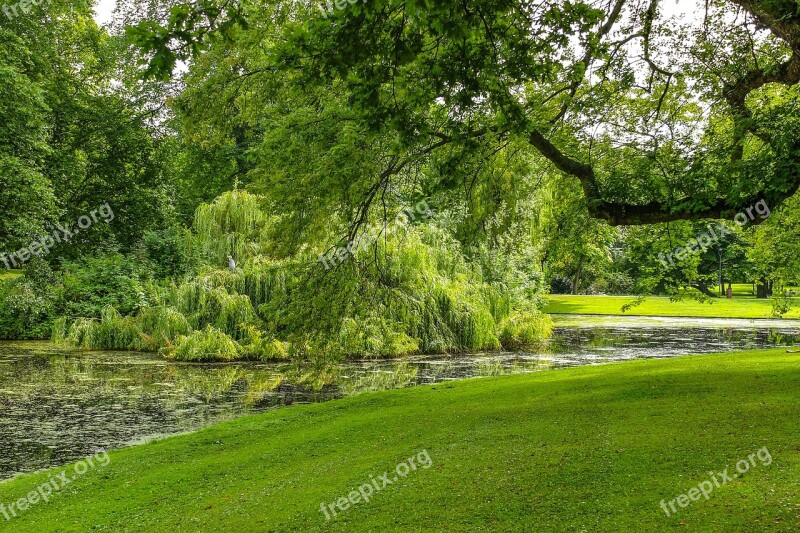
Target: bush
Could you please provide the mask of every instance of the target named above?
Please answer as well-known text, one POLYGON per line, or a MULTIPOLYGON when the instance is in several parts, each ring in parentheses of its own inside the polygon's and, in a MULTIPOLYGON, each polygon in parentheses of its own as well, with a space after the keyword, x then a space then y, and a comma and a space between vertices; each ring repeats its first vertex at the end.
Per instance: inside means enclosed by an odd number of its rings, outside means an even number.
POLYGON ((186 248, 187 232, 181 228, 172 227, 160 230, 150 230, 144 233, 142 240, 142 245, 148 258, 153 266, 154 275, 158 278, 168 278, 178 276, 186 272, 187 267, 186 248))
POLYGON ((142 338, 147 349, 155 351, 171 347, 178 338, 183 335, 189 335, 193 330, 187 318, 181 312, 169 307, 153 307, 143 309, 138 316, 138 320, 142 338))
POLYGON ((242 346, 245 358, 253 360, 270 361, 289 360, 289 343, 265 336, 257 327, 250 326, 245 329, 248 342, 242 346))
POLYGON ((110 305, 102 310, 100 319, 86 318, 80 318, 76 320, 67 328, 66 321, 61 319, 55 321, 52 331, 51 341, 58 343, 63 343, 79 348, 94 350, 98 349, 115 350, 141 350, 147 347, 137 320, 133 317, 124 317, 110 305))
POLYGON ((179 361, 230 361, 238 359, 243 352, 242 348, 236 341, 220 330, 209 325, 203 330, 195 331, 188 335, 179 337, 172 352, 167 354, 168 357, 179 361))
MULTIPOLYGON (((35 257, 26 265, 23 277, 0 282, 0 337, 8 339, 44 339, 50 337, 56 318, 60 316, 90 318, 101 318, 105 309, 113 308, 128 317, 147 305, 146 284, 143 280, 147 273, 136 260, 115 252, 93 257, 88 257, 64 264, 60 273, 54 272, 48 263, 41 258, 35 257)), ((116 350, 116 340, 114 346, 97 346, 116 350)))
POLYGON ((81 317, 100 317, 103 310, 109 306, 113 307, 124 315, 132 315, 148 304, 144 281, 149 273, 134 259, 112 251, 100 256, 82 258, 64 265, 62 281, 64 288, 64 314, 68 316, 81 317))
POLYGON ((533 345, 551 336, 552 332, 552 320, 549 316, 534 308, 522 310, 516 310, 502 323, 500 339, 504 349, 509 350, 516 350, 525 348, 533 345))
POLYGON ((54 320, 60 312, 60 304, 63 300, 61 288, 57 284, 57 278, 47 262, 35 256, 26 266, 23 276, 11 279, 0 280, 0 339, 47 339, 54 320))
POLYGON ((572 281, 565 277, 561 276, 554 276, 551 281, 550 286, 550 290, 551 294, 572 294, 573 290, 573 285, 572 281))
POLYGON ((627 272, 612 272, 607 274, 604 280, 604 288, 603 292, 615 295, 629 295, 634 293, 636 282, 627 272))

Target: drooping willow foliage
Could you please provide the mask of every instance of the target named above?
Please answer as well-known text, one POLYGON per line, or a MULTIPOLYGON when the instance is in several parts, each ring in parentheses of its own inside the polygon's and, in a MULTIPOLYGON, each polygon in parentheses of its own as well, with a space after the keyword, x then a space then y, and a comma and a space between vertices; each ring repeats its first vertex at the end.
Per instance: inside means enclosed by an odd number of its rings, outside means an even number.
POLYGON ((241 264, 254 257, 265 254, 268 242, 265 232, 269 217, 260 209, 258 197, 243 191, 235 191, 222 195, 210 204, 202 204, 196 211, 193 224, 193 237, 189 242, 189 256, 201 264, 220 266, 227 265, 227 256, 231 255, 241 264))
POLYGON ((61 319, 54 329, 54 340, 86 348, 156 350, 179 360, 283 359, 292 356, 313 361, 345 357, 365 357, 520 348, 547 337, 551 330, 550 319, 539 311, 528 293, 511 288, 510 284, 484 281, 480 267, 466 260, 457 241, 433 224, 408 225, 380 235, 371 247, 358 250, 355 255, 328 271, 310 254, 277 261, 269 256, 269 218, 259 208, 257 196, 236 190, 197 210, 193 234, 186 245, 198 268, 190 279, 152 287, 151 305, 134 317, 124 317, 108 308, 100 320, 79 319, 69 324, 61 319), (228 254, 237 259, 239 266, 232 272, 227 267, 228 254))

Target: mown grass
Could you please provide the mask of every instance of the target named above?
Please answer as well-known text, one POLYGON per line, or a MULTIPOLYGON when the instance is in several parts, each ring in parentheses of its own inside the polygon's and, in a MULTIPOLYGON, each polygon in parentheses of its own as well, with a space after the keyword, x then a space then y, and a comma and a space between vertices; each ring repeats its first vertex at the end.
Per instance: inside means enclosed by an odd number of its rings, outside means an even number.
MULTIPOLYGON (((756 299, 756 289, 753 284, 743 283, 737 284, 731 284, 732 294, 735 298, 749 298, 756 299)), ((799 287, 791 285, 785 288, 785 290, 792 290, 797 291, 799 287)), ((697 294, 701 293, 693 288, 687 289, 687 291, 697 294)), ((714 293, 718 292, 718 287, 712 287, 711 289, 714 293)))
MULTIPOLYGON (((329 403, 292 407, 215 426, 196 433, 114 452, 108 467, 93 469, 47 503, 39 503, 5 526, 18 531, 381 531, 680 531, 683 521, 687 531, 790 531, 800 525, 800 424, 796 421, 800 405, 800 357, 783 349, 642 361, 460 382, 356 396, 329 403), (327 522, 319 504, 336 500, 424 449, 434 463, 430 469, 419 469, 327 522), (758 463, 746 475, 716 489, 707 500, 696 501, 668 518, 658 502, 672 499, 765 446, 774 460, 768 467, 758 463)), ((0 503, 16 501, 59 470, 22 476, 0 486, 0 503)))
MULTIPOLYGON (((772 301, 767 299, 737 298, 728 299, 724 298, 703 302, 687 298, 680 301, 672 301, 666 297, 649 297, 642 303, 623 313, 622 308, 625 304, 635 301, 635 297, 625 296, 550 295, 548 304, 542 309, 549 314, 578 314, 652 316, 670 316, 716 318, 772 318, 772 301)), ((794 306, 783 318, 800 318, 800 300, 793 297, 792 301, 794 306)))

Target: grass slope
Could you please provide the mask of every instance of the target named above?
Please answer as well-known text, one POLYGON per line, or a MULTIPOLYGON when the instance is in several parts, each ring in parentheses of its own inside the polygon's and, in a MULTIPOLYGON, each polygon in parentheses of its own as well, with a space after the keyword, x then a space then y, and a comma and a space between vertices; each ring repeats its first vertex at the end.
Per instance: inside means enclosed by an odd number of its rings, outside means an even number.
MULTIPOLYGON (((243 418, 192 434, 113 452, 109 466, 91 470, 47 503, 39 503, 5 526, 16 531, 317 531, 481 531, 678 531, 683 520, 691 531, 794 531, 800 521, 800 394, 800 356, 773 350, 633 362, 468 381, 358 396, 323 404, 299 406, 243 418), (319 503, 331 502, 425 448, 434 463, 377 492, 369 503, 358 503, 327 524, 319 503), (707 500, 695 501, 668 519, 658 504, 684 492, 766 445, 773 459, 771 466, 756 465, 748 474, 716 489, 707 500)), ((0 486, 0 503, 9 503, 32 490, 60 468, 47 473, 22 476, 0 486)))
MULTIPOLYGON (((669 316, 719 318, 771 318, 772 304, 771 300, 747 298, 719 299, 706 303, 690 299, 675 302, 666 297, 649 297, 641 304, 631 309, 626 313, 622 313, 621 308, 627 303, 634 301, 635 297, 623 296, 552 295, 543 311, 549 314, 582 314, 648 316, 669 316)), ((783 318, 800 318, 800 310, 797 299, 793 299, 795 306, 783 318)))

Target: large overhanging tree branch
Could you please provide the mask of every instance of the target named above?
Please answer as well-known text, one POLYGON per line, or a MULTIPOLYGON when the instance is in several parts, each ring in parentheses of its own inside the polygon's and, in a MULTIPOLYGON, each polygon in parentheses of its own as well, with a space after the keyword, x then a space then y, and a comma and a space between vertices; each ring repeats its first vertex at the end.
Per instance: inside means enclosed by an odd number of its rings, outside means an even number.
MULTIPOLYGON (((665 202, 656 200, 644 203, 611 202, 605 199, 602 189, 598 184, 593 167, 570 157, 560 150, 537 129, 530 134, 530 143, 560 170, 580 180, 590 214, 613 225, 632 225, 704 218, 731 218, 762 199, 772 205, 778 205, 796 193, 800 185, 800 175, 794 173, 787 179, 784 188, 757 190, 737 202, 722 196, 700 207, 689 197, 665 202)), ((795 2, 776 2, 733 0, 768 30, 785 41, 792 53, 789 60, 771 68, 760 67, 747 71, 723 89, 735 126, 735 140, 731 155, 732 162, 741 160, 745 135, 749 133, 763 137, 746 104, 748 95, 768 84, 775 83, 791 86, 800 82, 800 19, 795 2)), ((674 74, 656 65, 650 57, 648 46, 657 0, 652 0, 645 13, 643 30, 633 36, 644 39, 644 59, 653 72, 666 76, 668 84, 674 74)), ((795 141, 788 146, 788 151, 800 164, 800 142, 795 141)), ((609 18, 609 22, 619 16, 618 4, 609 18)), ((599 32, 601 36, 608 33, 608 21, 599 32)))
MULTIPOLYGON (((266 76, 285 68, 301 72, 305 84, 330 84, 335 81, 347 88, 350 105, 377 131, 390 132, 401 140, 391 164, 376 180, 378 189, 393 172, 404 167, 397 162, 447 148, 449 138, 470 139, 478 146, 482 139, 471 131, 503 132, 528 142, 533 154, 544 158, 560 171, 580 181, 590 215, 618 226, 704 218, 730 218, 762 199, 774 208, 800 188, 800 118, 797 105, 800 76, 800 17, 794 0, 731 0, 705 3, 717 12, 708 16, 702 30, 682 29, 665 22, 658 0, 600 0, 584 3, 514 0, 491 0, 422 2, 418 0, 376 0, 354 4, 324 19, 313 8, 302 8, 283 25, 281 37, 273 40, 266 76)), ((157 43, 185 42, 186 22, 175 31, 161 27, 157 43)), ((153 42, 141 28, 136 34, 139 43, 153 42)), ((170 56, 152 48, 158 61, 170 56)), ((244 21, 252 14, 245 10, 236 13, 244 21)))

